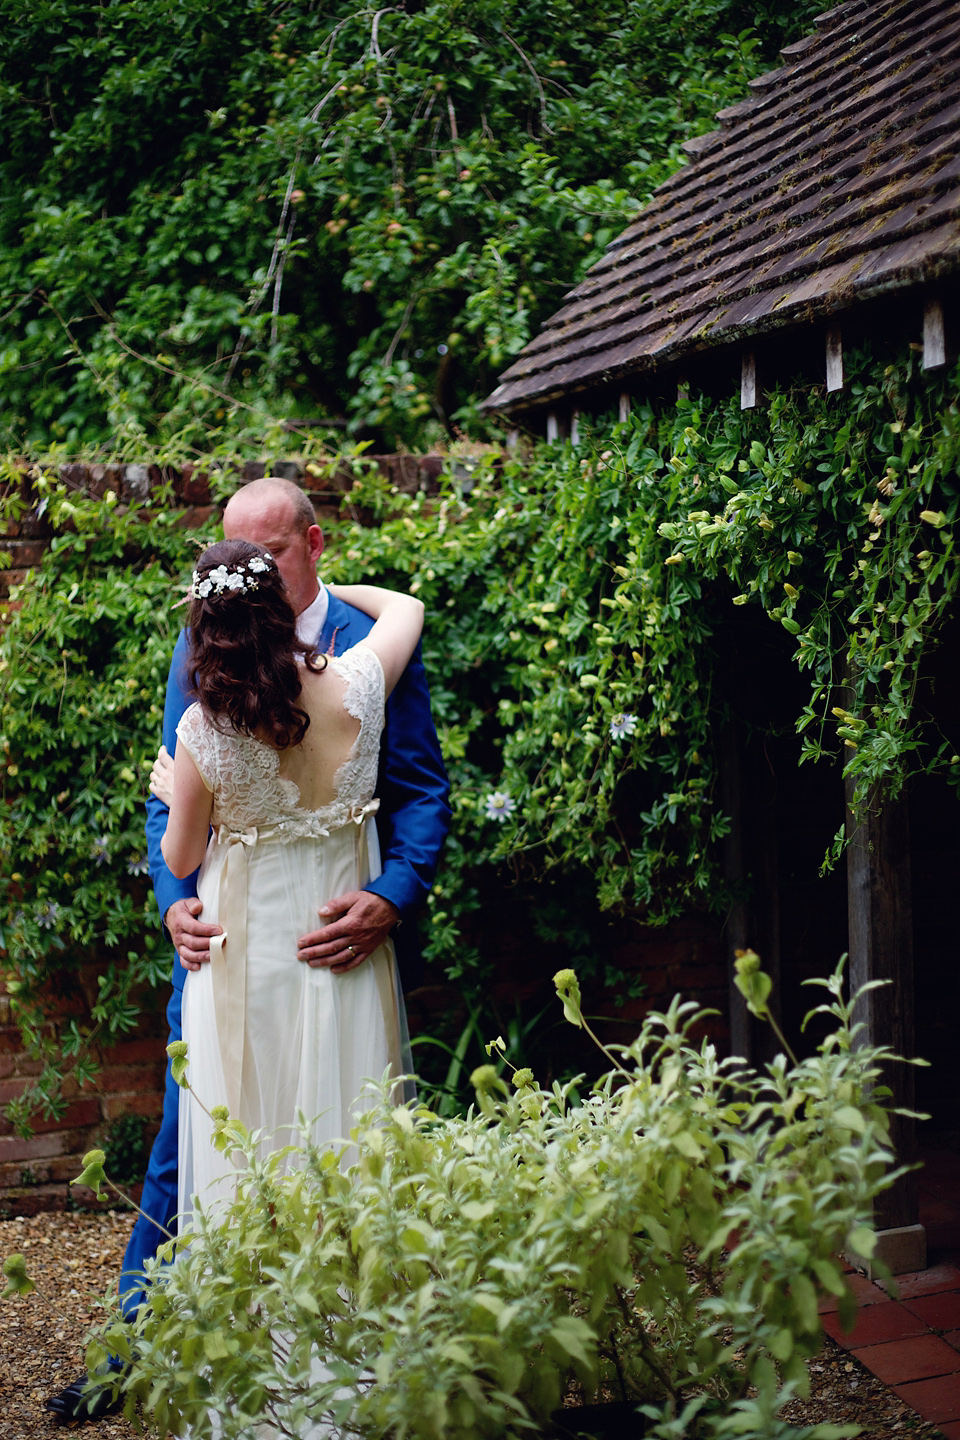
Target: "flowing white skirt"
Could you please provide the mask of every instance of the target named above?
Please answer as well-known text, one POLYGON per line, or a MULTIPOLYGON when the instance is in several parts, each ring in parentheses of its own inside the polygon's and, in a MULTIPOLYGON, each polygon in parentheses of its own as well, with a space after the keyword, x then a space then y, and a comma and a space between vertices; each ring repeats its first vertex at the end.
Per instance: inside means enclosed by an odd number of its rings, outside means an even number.
POLYGON ((210 1110, 223 1104, 251 1130, 262 1130, 261 1153, 268 1153, 298 1139, 293 1129, 298 1110, 312 1123, 311 1138, 321 1146, 347 1139, 356 1117, 371 1103, 368 1082, 379 1082, 388 1066, 398 1075, 404 1064, 400 1035, 405 1035, 393 947, 389 941, 354 970, 339 975, 297 960, 297 938, 321 927, 318 906, 338 895, 361 887, 380 870, 375 828, 369 819, 360 826, 351 822, 323 837, 283 841, 275 837, 212 837, 197 881, 203 920, 225 925, 223 950, 186 979, 183 1000, 183 1034, 188 1046, 189 1091, 181 1091, 179 1145, 180 1230, 189 1229, 195 1196, 206 1210, 235 1194, 230 1161, 211 1145, 211 1122, 194 1095, 210 1110))

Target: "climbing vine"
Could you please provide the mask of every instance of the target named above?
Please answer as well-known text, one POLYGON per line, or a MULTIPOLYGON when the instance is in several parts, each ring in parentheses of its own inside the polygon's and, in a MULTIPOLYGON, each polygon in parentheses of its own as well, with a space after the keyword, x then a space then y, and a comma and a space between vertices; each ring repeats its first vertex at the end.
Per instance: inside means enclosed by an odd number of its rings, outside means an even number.
POLYGON ((518 877, 574 867, 592 874, 600 907, 639 906, 649 922, 666 919, 695 904, 722 902, 716 842, 727 826, 717 794, 718 736, 725 712, 717 690, 715 637, 734 607, 754 606, 796 640, 794 663, 810 678, 809 699, 796 719, 805 762, 841 750, 861 801, 876 783, 895 793, 911 767, 939 768, 956 777, 960 762, 947 738, 931 749, 912 706, 920 664, 955 596, 960 421, 955 374, 930 378, 911 356, 892 366, 864 354, 851 364, 855 379, 839 401, 807 386, 784 390, 761 412, 740 412, 737 402, 691 398, 657 411, 641 405, 626 424, 601 423, 580 446, 539 447, 531 459, 481 463, 468 491, 452 486, 440 505, 379 494, 392 517, 373 530, 348 529, 333 549, 343 573, 413 578, 433 620, 427 645, 456 788, 456 889, 480 858, 503 863, 518 877))
POLYGON ((346 425, 385 449, 422 447, 478 420, 476 407, 503 369, 651 193, 683 161, 682 142, 713 127, 715 112, 740 100, 749 81, 777 62, 779 46, 803 36, 819 6, 815 0, 629 0, 612 11, 553 0, 548 11, 528 0, 441 0, 380 6, 348 0, 219 0, 138 0, 137 4, 50 0, 40 7, 0 0, 0 279, 5 324, 0 349, 0 434, 5 445, 35 450, 47 444, 159 447, 180 432, 203 454, 214 429, 268 418, 346 425))
POLYGON ((196 552, 188 534, 176 526, 176 514, 162 509, 148 518, 108 494, 102 499, 81 495, 37 467, 27 489, 16 466, 3 467, 0 513, 7 525, 38 514, 54 528, 49 552, 27 581, 13 592, 16 605, 0 629, 0 736, 3 803, 0 815, 0 943, 8 994, 29 1051, 41 1066, 37 1080, 6 1112, 23 1129, 39 1104, 49 1116, 62 1113, 74 1090, 95 1074, 97 1047, 135 1027, 146 987, 166 980, 170 970, 170 949, 160 930, 147 873, 143 824, 146 772, 157 747, 167 669, 179 626, 172 583, 196 552))
MULTIPOLYGON (((451 458, 439 494, 406 496, 352 454, 357 480, 328 536, 324 574, 333 581, 367 577, 416 589, 428 606, 424 651, 441 741, 453 784, 454 824, 426 920, 427 956, 465 991, 482 992, 494 957, 479 917, 497 895, 527 896, 528 940, 602 985, 623 986, 601 943, 607 914, 625 909, 653 924, 697 907, 724 908, 717 843, 727 824, 719 796, 719 737, 727 714, 716 640, 739 607, 751 607, 786 636, 810 689, 796 719, 805 763, 840 751, 861 798, 878 785, 894 791, 913 768, 960 772, 950 736, 932 740, 914 701, 919 671, 956 596, 960 442, 957 372, 924 375, 912 353, 891 364, 865 353, 850 359, 851 384, 839 398, 802 385, 776 393, 763 411, 741 413, 737 401, 693 397, 659 409, 639 405, 626 423, 599 420, 579 445, 542 446, 513 457, 476 445, 451 458)), ((0 634, 0 734, 4 807, 0 816, 0 923, 9 991, 46 1066, 41 1087, 54 1108, 65 1054, 82 1067, 91 1035, 136 1023, 135 980, 161 978, 170 960, 142 874, 144 769, 159 740, 161 694, 178 623, 169 603, 195 552, 173 514, 144 515, 41 477, 29 504, 45 506, 56 537, 0 634), (43 997, 94 973, 72 1016, 53 1031, 43 997)), ((318 484, 341 457, 316 458, 306 467, 318 484)), ((7 487, 4 520, 27 504, 18 486, 7 487)))

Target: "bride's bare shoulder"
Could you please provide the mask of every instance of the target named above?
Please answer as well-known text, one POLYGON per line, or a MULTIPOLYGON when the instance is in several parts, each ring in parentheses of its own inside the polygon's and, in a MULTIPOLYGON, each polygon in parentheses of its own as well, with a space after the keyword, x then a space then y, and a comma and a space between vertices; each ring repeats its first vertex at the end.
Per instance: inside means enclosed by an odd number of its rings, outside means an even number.
POLYGON ((344 686, 343 677, 339 674, 336 667, 328 663, 315 669, 303 664, 299 667, 303 697, 319 705, 328 704, 332 706, 340 705, 344 686))

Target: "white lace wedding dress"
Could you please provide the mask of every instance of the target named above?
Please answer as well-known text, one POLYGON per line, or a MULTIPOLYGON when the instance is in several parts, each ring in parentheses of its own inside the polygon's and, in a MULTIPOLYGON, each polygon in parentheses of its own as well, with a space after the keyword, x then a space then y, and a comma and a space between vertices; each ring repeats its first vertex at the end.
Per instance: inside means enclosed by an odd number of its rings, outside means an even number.
MULTIPOLYGON (((373 800, 384 705, 384 676, 375 652, 360 643, 328 664, 344 685, 342 706, 361 726, 347 758, 333 774, 331 801, 315 809, 303 808, 297 784, 281 775, 281 753, 256 738, 218 730, 195 703, 186 711, 176 731, 213 795, 212 834, 197 880, 203 920, 221 924, 225 935, 211 943, 211 962, 187 975, 183 999, 183 1034, 188 1046, 188 1080, 208 1109, 225 1104, 248 1128, 264 1130, 263 1151, 277 1149, 297 1138, 291 1131, 298 1109, 311 1121, 313 1140, 326 1145, 348 1137, 355 1115, 367 1107, 366 1081, 379 1081, 390 1064, 393 1074, 402 1074, 401 1033, 405 1033, 392 944, 385 944, 356 969, 340 975, 297 961, 297 938, 320 927, 318 907, 339 894, 359 888, 380 872, 373 800)), ((186 1090, 180 1106, 179 1197, 182 1230, 188 1228, 195 1195, 206 1209, 235 1193, 228 1159, 211 1146, 211 1120, 186 1090)), ((314 724, 311 744, 323 744, 314 724)))

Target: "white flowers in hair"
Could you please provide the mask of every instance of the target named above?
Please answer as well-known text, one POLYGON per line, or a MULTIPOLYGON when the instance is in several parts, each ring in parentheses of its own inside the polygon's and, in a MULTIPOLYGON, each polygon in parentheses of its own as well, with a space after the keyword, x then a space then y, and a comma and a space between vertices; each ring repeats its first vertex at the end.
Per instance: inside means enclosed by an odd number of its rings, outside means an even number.
POLYGON ((206 599, 212 595, 237 594, 257 589, 259 584, 258 576, 269 571, 274 563, 273 558, 267 551, 261 556, 255 556, 230 570, 225 564, 214 568, 203 577, 195 570, 192 577, 191 595, 196 598, 206 599))

